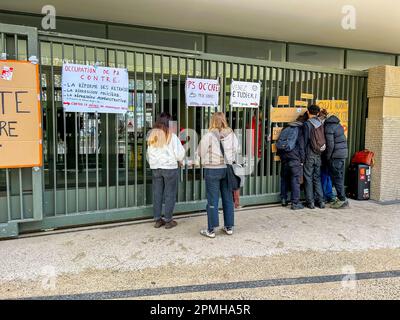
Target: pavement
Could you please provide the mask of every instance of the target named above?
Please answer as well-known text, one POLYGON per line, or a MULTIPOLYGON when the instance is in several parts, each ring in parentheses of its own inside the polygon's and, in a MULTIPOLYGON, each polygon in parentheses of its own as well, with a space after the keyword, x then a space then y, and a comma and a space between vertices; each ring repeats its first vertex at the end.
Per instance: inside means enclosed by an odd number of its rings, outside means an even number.
POLYGON ((107 299, 400 299, 400 204, 382 205, 369 201, 350 201, 350 208, 340 210, 328 209, 307 209, 295 211, 277 206, 249 207, 235 213, 235 230, 232 236, 226 235, 219 230, 215 239, 204 238, 198 233, 206 224, 205 213, 177 217, 178 227, 169 230, 154 228, 151 221, 138 221, 26 235, 18 239, 0 241, 0 298, 107 299))

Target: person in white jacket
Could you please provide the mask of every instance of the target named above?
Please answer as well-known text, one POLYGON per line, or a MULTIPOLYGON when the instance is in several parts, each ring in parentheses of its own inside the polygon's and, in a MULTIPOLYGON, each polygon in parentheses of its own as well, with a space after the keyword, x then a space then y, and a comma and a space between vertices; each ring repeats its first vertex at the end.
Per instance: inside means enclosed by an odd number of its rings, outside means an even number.
POLYGON ((201 159, 201 163, 204 168, 204 172, 207 202, 208 228, 200 231, 201 235, 213 238, 215 237, 215 228, 219 226, 218 208, 219 194, 221 192, 224 220, 224 230, 226 234, 233 235, 234 217, 233 196, 231 190, 228 185, 227 170, 226 163, 232 164, 235 160, 239 145, 238 140, 232 129, 228 125, 225 115, 221 112, 215 112, 211 118, 208 132, 202 138, 198 146, 196 153, 201 159), (220 146, 221 141, 225 154, 224 158, 220 146))
POLYGON ((170 129, 170 124, 172 119, 169 113, 163 111, 158 118, 152 130, 150 131, 147 142, 148 146, 147 153, 147 157, 152 173, 153 208, 153 212, 155 223, 155 229, 165 225, 166 230, 174 227, 178 224, 173 218, 173 212, 175 207, 178 181, 178 162, 181 162, 185 156, 185 150, 182 145, 176 134, 172 133, 170 129), (164 216, 162 219, 162 212, 163 198, 165 202, 164 216))

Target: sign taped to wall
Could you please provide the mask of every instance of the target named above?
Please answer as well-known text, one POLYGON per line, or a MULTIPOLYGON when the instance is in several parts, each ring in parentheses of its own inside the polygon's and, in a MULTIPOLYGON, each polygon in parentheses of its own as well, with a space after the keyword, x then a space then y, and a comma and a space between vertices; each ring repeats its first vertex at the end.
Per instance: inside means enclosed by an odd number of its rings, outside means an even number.
POLYGON ((231 88, 231 98, 230 103, 232 107, 254 108, 258 108, 260 103, 260 92, 261 86, 259 82, 250 82, 236 81, 232 81, 231 88))
POLYGON ((191 78, 187 78, 186 81, 185 86, 186 106, 201 107, 218 107, 219 103, 219 97, 220 87, 218 79, 209 79, 191 78))
POLYGON ((18 168, 42 166, 42 138, 39 75, 38 66, 26 61, 9 61, 5 60, 0 62, 1 77, 0 78, 0 168, 18 168))
POLYGON ((66 112, 87 112, 110 113, 116 113, 123 114, 127 112, 128 108, 129 86, 128 73, 127 69, 95 66, 64 63, 62 70, 62 93, 63 105, 66 112))

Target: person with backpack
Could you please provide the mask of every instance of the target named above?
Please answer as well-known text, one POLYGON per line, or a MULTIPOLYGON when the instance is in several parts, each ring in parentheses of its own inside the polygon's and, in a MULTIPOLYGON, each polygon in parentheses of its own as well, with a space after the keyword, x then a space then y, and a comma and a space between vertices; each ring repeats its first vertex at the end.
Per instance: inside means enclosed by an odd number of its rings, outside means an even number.
POLYGON ((153 208, 153 212, 155 223, 154 227, 159 228, 165 225, 165 229, 169 229, 174 227, 178 224, 173 218, 173 212, 175 207, 179 172, 178 165, 185 157, 185 151, 180 140, 171 129, 171 123, 172 119, 170 113, 164 112, 159 115, 153 129, 150 132, 147 140, 148 146, 147 153, 147 157, 152 173, 153 208), (163 202, 165 199, 165 207, 164 218, 161 217, 163 202))
POLYGON ((346 208, 349 204, 345 194, 344 185, 345 160, 348 156, 348 149, 346 137, 344 133, 344 129, 340 122, 340 119, 334 115, 329 115, 324 123, 325 129, 326 145, 325 158, 329 164, 329 170, 333 184, 336 190, 337 197, 330 207, 335 209, 346 208))
POLYGON ((201 163, 204 168, 205 185, 207 202, 206 211, 207 209, 208 227, 200 231, 201 235, 211 238, 215 238, 215 230, 219 225, 219 213, 218 209, 219 199, 219 193, 221 192, 224 222, 224 226, 223 231, 229 235, 233 235, 234 219, 234 215, 233 190, 238 188, 232 188, 229 170, 229 166, 235 162, 236 155, 239 145, 238 140, 233 130, 229 127, 224 113, 220 112, 216 112, 211 116, 208 132, 201 138, 196 153, 201 159, 201 163))
POLYGON ((288 187, 290 184, 291 190, 291 209, 294 210, 303 209, 304 207, 300 200, 300 187, 303 174, 302 166, 305 160, 303 129, 302 130, 303 123, 299 117, 295 122, 289 123, 288 127, 283 129, 278 139, 276 144, 278 152, 277 153, 281 160, 281 201, 283 206, 287 206, 287 199, 288 187))
POLYGON ((326 143, 324 130, 324 126, 318 117, 320 109, 317 105, 310 105, 307 109, 308 120, 304 124, 303 129, 304 137, 305 159, 303 168, 304 174, 304 186, 305 190, 306 206, 312 210, 316 206, 322 209, 325 208, 324 198, 321 183, 321 154, 326 150, 326 143))

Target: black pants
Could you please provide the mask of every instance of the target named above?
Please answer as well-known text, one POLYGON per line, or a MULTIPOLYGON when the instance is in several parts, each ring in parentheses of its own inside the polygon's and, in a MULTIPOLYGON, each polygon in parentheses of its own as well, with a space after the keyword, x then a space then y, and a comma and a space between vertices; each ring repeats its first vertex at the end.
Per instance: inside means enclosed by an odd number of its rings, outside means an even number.
POLYGON ((324 199, 322 187, 321 182, 321 156, 314 154, 309 154, 306 159, 303 170, 304 170, 304 182, 306 202, 309 204, 314 204, 314 202, 319 203, 323 203, 324 199))
POLYGON ((157 220, 161 219, 162 211, 163 201, 165 201, 165 207, 164 218, 165 222, 170 222, 173 218, 173 214, 175 206, 177 193, 178 177, 178 169, 152 169, 152 180, 153 202, 153 211, 154 219, 157 220))
POLYGON ((342 201, 346 201, 346 197, 344 187, 344 180, 345 160, 343 159, 331 159, 329 163, 329 169, 333 184, 336 190, 338 199, 342 201))
POLYGON ((281 199, 287 200, 287 194, 289 190, 289 185, 291 190, 291 201, 295 204, 299 203, 300 199, 300 182, 302 174, 302 167, 299 161, 293 161, 291 162, 282 162, 281 173, 281 199))

